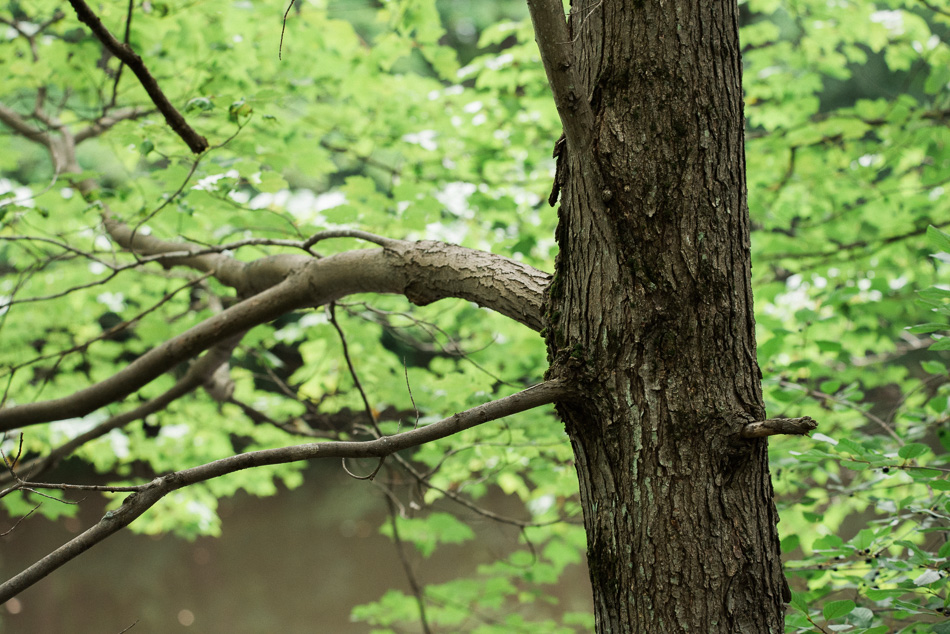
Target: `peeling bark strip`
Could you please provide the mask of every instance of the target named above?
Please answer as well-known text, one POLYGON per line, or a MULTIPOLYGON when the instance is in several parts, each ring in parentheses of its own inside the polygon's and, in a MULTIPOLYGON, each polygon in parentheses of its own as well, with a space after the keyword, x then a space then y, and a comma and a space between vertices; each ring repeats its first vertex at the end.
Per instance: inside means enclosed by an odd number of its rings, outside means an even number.
MULTIPOLYGON (((736 1, 700 2, 693 0, 573 0, 569 19, 573 58, 567 63, 589 91, 593 125, 589 162, 571 147, 572 130, 583 129, 583 110, 559 108, 569 145, 557 234, 560 250, 545 309, 545 335, 552 364, 548 375, 576 384, 587 399, 558 405, 574 449, 588 537, 588 555, 598 633, 781 633, 785 594, 765 440, 741 437, 747 422, 766 420, 756 356, 750 275, 749 222, 746 200, 741 75, 736 1)), ((538 41, 542 51, 564 43, 538 41)), ((553 84, 559 68, 547 68, 553 84)), ((539 41, 554 29, 536 31, 539 41)))
POLYGON ((155 105, 164 116, 168 124, 182 139, 195 154, 199 154, 209 147, 207 140, 188 125, 183 116, 174 108, 160 88, 140 57, 127 45, 117 40, 106 28, 88 5, 82 0, 69 0, 80 21, 87 25, 107 49, 133 71, 155 105))

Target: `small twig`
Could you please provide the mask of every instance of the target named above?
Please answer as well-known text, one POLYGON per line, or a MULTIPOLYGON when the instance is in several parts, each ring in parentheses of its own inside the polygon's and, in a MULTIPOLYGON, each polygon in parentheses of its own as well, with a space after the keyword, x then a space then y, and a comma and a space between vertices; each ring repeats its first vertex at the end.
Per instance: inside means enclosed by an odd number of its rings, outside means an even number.
POLYGON ((740 436, 747 439, 760 438, 775 435, 806 435, 817 427, 817 422, 808 416, 797 418, 776 418, 750 423, 743 427, 740 436))
POLYGON ((284 33, 286 28, 286 22, 290 11, 295 4, 295 0, 291 0, 283 16, 283 19, 281 33, 279 47, 279 60, 282 60, 282 46, 284 37, 284 33))
POLYGON ((302 248, 308 249, 318 242, 326 239, 335 238, 354 238, 364 240, 378 245, 384 247, 388 247, 398 245, 401 241, 359 230, 343 229, 337 230, 327 230, 316 233, 302 243, 302 248))
MULTIPOLYGON (((18 490, 27 491, 39 496, 61 503, 71 505, 78 505, 82 500, 74 502, 37 491, 35 488, 39 488, 46 485, 41 485, 38 487, 35 483, 24 482, 22 486, 17 487, 18 490)), ((11 491, 7 490, 0 494, 0 497, 2 497, 11 491)))
MULTIPOLYGON (((106 111, 116 104, 117 96, 117 92, 123 70, 126 64, 120 59, 120 64, 116 72, 115 78, 113 82, 112 91, 112 95, 110 101, 103 110, 106 111)), ((126 46, 130 46, 130 33, 134 7, 134 0, 129 0, 127 10, 123 42, 126 46)))
POLYGON ((137 620, 130 625, 119 632, 118 634, 123 634, 127 632, 137 625, 139 621, 137 620))
POLYGON ((352 478, 357 480, 370 481, 374 480, 385 462, 385 457, 380 458, 378 464, 371 473, 365 476, 361 476, 351 471, 346 464, 346 460, 345 456, 342 460, 342 468, 346 474, 352 478))
POLYGON ((418 607, 420 623, 424 634, 432 634, 426 617, 425 605, 424 590, 419 584, 407 555, 405 545, 399 534, 396 509, 391 498, 386 496, 387 507, 388 509, 393 540, 399 557, 418 607))
POLYGON ((428 476, 417 471, 408 460, 396 454, 393 459, 422 486, 436 491, 453 501, 481 516, 491 520, 521 528, 546 526, 568 521, 561 518, 543 522, 535 522, 516 519, 500 515, 479 506, 454 491, 441 488, 431 483, 428 476))
MULTIPOLYGON (((336 318, 335 311, 336 302, 330 302, 327 306, 328 319, 337 332, 341 342, 343 355, 353 382, 361 397, 367 414, 377 438, 381 437, 382 433, 379 427, 376 413, 370 404, 365 391, 359 379, 350 355, 346 338, 344 333, 336 318)), ((382 457, 372 473, 367 476, 358 476, 352 473, 346 466, 346 458, 343 459, 343 470, 352 477, 363 480, 371 480, 375 478, 384 463, 385 457, 382 457)))
MULTIPOLYGON (((223 343, 215 346, 193 364, 182 378, 177 381, 170 389, 158 396, 124 413, 111 417, 102 423, 57 447, 45 456, 28 461, 25 466, 34 476, 42 473, 54 466, 81 446, 106 434, 115 429, 119 429, 134 421, 144 419, 151 414, 164 409, 171 403, 199 387, 210 374, 229 358, 230 348, 223 343)), ((0 478, 0 485, 16 478, 14 473, 11 479, 0 478)))
POLYGON ((18 519, 11 528, 1 533, 0 532, 0 537, 6 536, 13 532, 19 525, 23 521, 29 517, 37 510, 42 506, 42 503, 38 503, 26 514, 18 519))
POLYGON ((7 368, 5 372, 0 372, 0 377, 14 373, 25 367, 53 357, 63 358, 67 355, 86 350, 95 342, 107 339, 134 325, 169 301, 182 291, 193 287, 208 278, 211 274, 206 274, 196 279, 191 281, 167 294, 157 302, 129 319, 115 325, 98 335, 68 349, 38 356, 7 368))
POLYGON ((408 368, 406 364, 405 359, 403 359, 404 371, 406 381, 407 389, 412 405, 415 411, 415 419, 413 429, 417 428, 419 421, 420 417, 420 413, 418 407, 415 402, 412 392, 411 386, 408 375, 408 368))
MULTIPOLYGON (((19 435, 19 443, 16 457, 12 461, 8 459, 2 450, 2 446, 0 446, 0 457, 2 457, 4 463, 11 475, 16 476, 15 467, 21 457, 24 437, 22 431, 19 435)), ((1 442, 6 439, 6 433, 4 433, 1 442)))

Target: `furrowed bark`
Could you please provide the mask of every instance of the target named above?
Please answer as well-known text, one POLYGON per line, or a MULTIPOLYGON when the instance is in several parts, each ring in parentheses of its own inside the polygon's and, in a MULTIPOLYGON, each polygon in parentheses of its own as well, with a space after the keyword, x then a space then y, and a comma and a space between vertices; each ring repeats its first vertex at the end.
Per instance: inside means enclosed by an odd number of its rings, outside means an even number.
POLYGON ((696 2, 692 0, 575 0, 572 4, 571 33, 576 71, 590 89, 594 123, 591 166, 569 151, 558 228, 560 252, 545 309, 546 338, 552 364, 548 375, 575 383, 588 399, 557 406, 574 447, 588 538, 588 554, 598 633, 781 633, 785 595, 765 440, 742 437, 747 424, 765 420, 755 348, 750 275, 749 221, 746 203, 741 75, 735 2, 696 2))

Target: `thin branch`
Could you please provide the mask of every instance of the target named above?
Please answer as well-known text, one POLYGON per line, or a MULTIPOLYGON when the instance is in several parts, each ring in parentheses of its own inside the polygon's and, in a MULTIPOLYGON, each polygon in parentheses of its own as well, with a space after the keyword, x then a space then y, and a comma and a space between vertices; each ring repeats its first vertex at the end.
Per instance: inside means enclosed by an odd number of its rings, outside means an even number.
POLYGON ((130 46, 118 41, 106 28, 88 5, 82 0, 69 0, 80 21, 87 25, 108 50, 135 73, 141 84, 175 133, 186 143, 193 153, 199 154, 208 148, 208 141, 191 128, 180 113, 171 104, 145 65, 141 57, 132 50, 130 46))
POLYGON ((760 259, 764 261, 772 261, 791 258, 798 259, 809 258, 820 258, 834 260, 838 259, 841 254, 855 249, 872 248, 876 249, 914 237, 926 234, 928 226, 932 225, 938 228, 942 228, 950 225, 950 219, 939 222, 928 222, 927 225, 897 234, 875 239, 860 240, 837 245, 832 249, 796 253, 792 252, 787 252, 763 255, 760 259))
MULTIPOLYGON (((116 103, 118 94, 118 88, 125 65, 120 59, 120 64, 116 72, 115 78, 113 82, 111 100, 103 109, 103 114, 113 107, 116 103)), ((130 45, 131 24, 134 10, 134 0, 128 0, 127 12, 125 26, 125 30, 123 42, 126 46, 130 45)))
POLYGON ((61 10, 57 8, 51 17, 38 25, 36 29, 29 34, 21 28, 18 21, 5 18, 0 15, 0 23, 8 25, 16 31, 18 35, 27 40, 31 51, 32 60, 35 64, 39 59, 38 50, 36 44, 36 38, 42 34, 48 27, 64 18, 65 14, 61 10))
POLYGON ((575 397, 573 390, 559 380, 542 383, 510 396, 483 404, 430 425, 391 436, 360 442, 327 442, 306 444, 240 454, 157 478, 141 486, 116 510, 107 512, 98 523, 4 583, 0 585, 0 603, 4 603, 66 563, 131 523, 170 492, 231 473, 249 468, 323 458, 380 458, 452 435, 484 423, 554 402, 575 397))
POLYGON ((34 424, 83 416, 105 405, 123 398, 143 386, 169 369, 217 343, 259 324, 272 320, 302 303, 302 288, 292 279, 235 305, 155 347, 109 378, 64 398, 20 405, 0 410, 0 430, 8 430, 34 424))
POLYGON ((46 132, 30 125, 22 116, 12 109, 3 104, 0 104, 0 122, 6 125, 18 134, 28 139, 51 149, 52 141, 50 135, 46 132))
POLYGON ((426 617, 424 591, 424 587, 420 586, 406 552, 406 546, 399 534, 396 509, 392 499, 387 495, 386 499, 393 539, 397 552, 418 607, 420 623, 424 634, 432 634, 426 617))
MULTIPOLYGON (((165 295, 157 302, 132 317, 109 328, 97 336, 86 340, 67 349, 39 356, 33 358, 11 366, 4 371, 0 371, 0 377, 12 374, 23 368, 50 358, 57 357, 62 358, 73 353, 86 350, 95 342, 107 339, 134 325, 172 299, 182 291, 191 288, 206 279, 208 275, 206 275, 191 281, 165 295)), ((0 308, 7 306, 0 303, 0 308)))
POLYGON ((947 17, 950 17, 950 11, 946 8, 941 8, 937 5, 927 0, 918 0, 922 4, 929 9, 934 12, 947 17))
POLYGON ((287 18, 291 10, 295 3, 295 0, 291 0, 283 16, 282 26, 279 45, 279 60, 282 60, 282 46, 284 38, 284 33, 286 28, 286 24, 287 18))
POLYGON ((376 244, 382 247, 391 247, 399 244, 400 241, 382 236, 359 230, 343 229, 327 230, 316 233, 302 243, 301 249, 307 250, 316 243, 323 240, 334 238, 356 238, 376 244))
POLYGON ((74 138, 77 145, 88 139, 97 137, 122 121, 133 120, 152 114, 156 110, 149 108, 132 107, 115 111, 113 114, 100 116, 86 127, 76 133, 74 138))
POLYGON ((38 503, 26 514, 17 519, 17 521, 7 530, 1 533, 0 532, 0 537, 6 536, 13 532, 20 524, 22 522, 28 518, 37 510, 42 506, 42 503, 38 503))
POLYGON ((491 520, 521 528, 545 526, 567 521, 561 518, 543 522, 535 522, 516 519, 500 515, 477 505, 455 491, 438 487, 431 482, 427 475, 419 473, 410 462, 396 454, 393 459, 422 486, 436 491, 453 501, 481 516, 491 520))
POLYGON ((779 385, 805 390, 803 396, 808 396, 812 398, 829 401, 853 410, 860 414, 869 421, 877 425, 890 436, 900 445, 903 446, 905 442, 886 421, 866 410, 862 408, 857 404, 846 400, 839 399, 832 395, 827 394, 818 390, 811 389, 793 381, 781 380, 779 385))

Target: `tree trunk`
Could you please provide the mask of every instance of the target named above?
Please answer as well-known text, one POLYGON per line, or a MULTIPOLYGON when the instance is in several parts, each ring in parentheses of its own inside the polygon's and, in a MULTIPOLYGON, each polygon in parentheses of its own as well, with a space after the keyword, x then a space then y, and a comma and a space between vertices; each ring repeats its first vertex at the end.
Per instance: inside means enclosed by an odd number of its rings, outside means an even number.
POLYGON ((574 0, 570 22, 575 66, 587 87, 594 118, 590 166, 580 160, 573 148, 562 153, 558 241, 561 249, 546 305, 546 332, 553 376, 564 377, 583 387, 587 400, 558 406, 574 448, 588 535, 588 554, 598 632, 779 633, 783 628, 783 580, 765 440, 742 440, 738 434, 746 423, 765 418, 755 349, 748 210, 746 200, 738 10, 735 0, 574 0))

